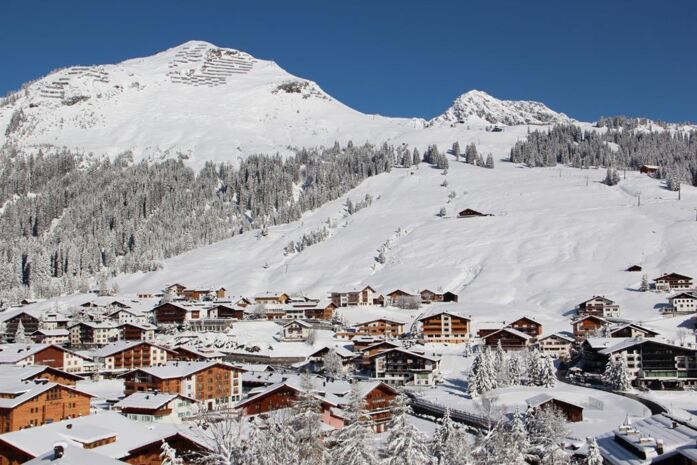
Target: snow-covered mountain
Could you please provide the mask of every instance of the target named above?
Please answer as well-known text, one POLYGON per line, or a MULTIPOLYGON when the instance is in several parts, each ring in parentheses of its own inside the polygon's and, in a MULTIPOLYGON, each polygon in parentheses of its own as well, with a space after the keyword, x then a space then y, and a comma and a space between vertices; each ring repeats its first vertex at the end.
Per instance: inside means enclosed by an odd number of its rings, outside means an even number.
MULTIPOLYGON (((7 142, 26 148, 65 147, 88 153, 115 155, 130 150, 137 158, 185 155, 191 164, 198 165, 207 160, 229 160, 248 153, 284 151, 293 146, 331 145, 336 141, 404 142, 415 144, 427 139, 422 133, 432 129, 423 118, 393 118, 364 114, 348 107, 327 94, 314 82, 291 75, 271 61, 261 60, 241 51, 218 47, 207 42, 191 41, 149 57, 128 60, 115 65, 75 66, 59 70, 27 85, 0 103, 0 146, 7 142)), ((474 129, 481 130, 492 123, 507 125, 554 123, 570 121, 565 115, 553 112, 541 103, 520 101, 500 101, 483 92, 472 91, 458 98, 452 107, 432 121, 433 125, 465 121, 474 129)), ((457 135, 450 131, 448 139, 456 141, 457 135)), ((457 125, 442 124, 443 129, 457 125)))
POLYGON ((271 61, 259 60, 244 52, 215 46, 206 42, 192 41, 149 57, 129 60, 115 65, 91 66, 75 66, 59 70, 26 86, 0 109, 0 145, 8 141, 26 147, 65 146, 87 152, 115 154, 131 149, 137 157, 184 154, 201 159, 230 159, 241 153, 270 152, 293 146, 310 146, 331 144, 336 140, 345 143, 352 137, 361 142, 390 136, 408 129, 423 128, 424 120, 387 118, 359 113, 329 96, 314 82, 291 75, 271 61))
POLYGON ((459 96, 444 113, 431 120, 430 124, 440 124, 465 123, 470 124, 484 122, 490 124, 511 125, 571 123, 573 120, 564 114, 555 112, 542 103, 533 101, 498 100, 485 92, 477 90, 473 90, 459 96))

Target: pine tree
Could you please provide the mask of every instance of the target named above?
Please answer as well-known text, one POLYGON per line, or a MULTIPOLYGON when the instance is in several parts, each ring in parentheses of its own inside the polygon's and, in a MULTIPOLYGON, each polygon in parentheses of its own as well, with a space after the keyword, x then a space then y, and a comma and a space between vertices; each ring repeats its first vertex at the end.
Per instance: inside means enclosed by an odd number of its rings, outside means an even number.
POLYGON ((459 162, 460 160, 461 153, 459 143, 457 141, 453 143, 452 150, 454 157, 455 155, 455 160, 459 162))
POLYGON ((362 397, 358 383, 353 383, 351 389, 349 400, 349 407, 347 413, 347 420, 349 424, 339 431, 334 444, 330 452, 331 463, 338 465, 376 465, 378 462, 369 443, 369 437, 371 433, 367 424, 370 418, 366 415, 363 395, 362 397))
POLYGON ((539 385, 548 388, 555 387, 557 379, 556 381, 555 369, 552 357, 548 355, 543 355, 541 361, 542 359, 539 381, 539 385))
POLYGON ((447 211, 445 207, 441 207, 439 211, 438 216, 443 217, 445 217, 447 215, 447 211))
POLYGON ((494 167, 494 161, 493 157, 491 153, 489 153, 486 160, 485 164, 486 168, 493 169, 494 167))
POLYGON ((427 465, 429 460, 429 452, 426 440, 422 433, 412 424, 408 421, 412 409, 408 406, 406 397, 403 393, 393 399, 391 409, 392 419, 389 425, 389 433, 386 442, 384 454, 387 457, 381 462, 385 465, 427 465))
POLYGON ((412 164, 418 167, 418 166, 421 162, 421 156, 418 150, 418 149, 415 148, 413 152, 413 162, 412 164))
POLYGON ((540 386, 541 385, 542 369, 543 371, 541 355, 537 347, 534 347, 532 350, 528 351, 528 384, 536 386, 540 386))
POLYGON ((631 382, 627 367, 625 358, 620 354, 616 354, 609 359, 602 377, 603 383, 612 390, 622 392, 631 390, 631 382))
POLYGON ((645 272, 642 276, 641 284, 640 287, 640 291, 642 291, 644 292, 649 290, 649 285, 648 276, 645 272))
POLYGON ((508 383, 511 385, 521 385, 521 359, 516 355, 511 355, 507 361, 508 377, 508 383))
POLYGON ((477 149, 475 144, 471 143, 466 147, 465 152, 466 163, 470 164, 475 165, 477 161, 478 155, 477 149))
POLYGON ((343 366, 342 361, 335 349, 330 349, 327 353, 323 358, 323 365, 324 371, 327 376, 333 377, 337 377, 343 373, 343 366))
POLYGON ((14 337, 14 343, 21 344, 26 344, 32 341, 27 337, 23 323, 20 317, 17 325, 16 330, 14 337))
POLYGON ((176 452, 168 443, 163 440, 160 450, 161 449, 160 457, 162 465, 183 465, 183 461, 181 458, 177 457, 176 452))
POLYGON ((322 422, 321 405, 320 401, 313 392, 312 380, 309 373, 305 373, 302 378, 301 385, 302 391, 293 408, 293 416, 291 422, 295 430, 296 445, 298 450, 298 464, 303 465, 324 465, 327 461, 327 453, 324 442, 322 438, 322 422))
POLYGON ((588 453, 585 460, 584 459, 583 465, 603 465, 604 461, 599 448, 597 442, 594 438, 589 438, 588 443, 588 453))

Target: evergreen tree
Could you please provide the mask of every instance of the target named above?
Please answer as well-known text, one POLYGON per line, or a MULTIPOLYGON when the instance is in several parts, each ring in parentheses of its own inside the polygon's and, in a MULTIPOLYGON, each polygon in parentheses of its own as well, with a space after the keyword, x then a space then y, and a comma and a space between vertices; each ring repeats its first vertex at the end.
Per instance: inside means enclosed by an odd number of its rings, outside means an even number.
POLYGON ((418 166, 421 162, 421 156, 418 150, 418 149, 415 148, 413 152, 413 163, 411 164, 418 166))
POLYGON ((470 164, 475 165, 477 161, 478 155, 477 149, 475 144, 471 143, 466 147, 465 152, 466 163, 470 164))
POLYGON ((16 330, 14 337, 14 343, 21 344, 27 344, 31 342, 30 338, 26 335, 24 326, 22 321, 20 317, 17 325, 16 330))
POLYGON ((453 143, 452 150, 454 156, 456 161, 460 161, 461 152, 460 150, 459 141, 458 143, 457 141, 453 143))
POLYGON ((522 373, 521 372, 521 359, 516 355, 510 355, 507 362, 508 376, 508 381, 509 385, 520 385, 522 373))
POLYGON ((622 392, 631 390, 631 382, 627 367, 625 358, 620 354, 616 354, 609 359, 602 377, 603 383, 612 390, 622 392))
POLYGON ((583 465, 603 465, 604 461, 597 443, 595 438, 589 438, 588 443, 588 452, 586 458, 583 463, 583 465))
POLYGON ((542 359, 539 381, 539 385, 548 388, 554 387, 556 385, 556 381, 555 369, 552 357, 543 354, 542 359))
POLYGON ((494 167, 494 161, 493 157, 491 153, 489 153, 486 159, 486 160, 485 164, 486 168, 493 169, 494 167))
POLYGON ((347 420, 349 424, 339 431, 334 444, 330 452, 331 463, 338 465, 374 465, 378 463, 376 458, 369 443, 369 437, 371 432, 367 424, 369 417, 365 412, 365 407, 358 383, 353 383, 351 389, 349 400, 349 408, 347 412, 347 420))
POLYGON ((542 364, 542 356, 537 347, 532 348, 534 349, 528 351, 528 384, 536 386, 542 386, 542 373, 543 369, 542 364))
POLYGON ((616 169, 612 167, 608 167, 606 172, 606 176, 603 182, 609 186, 612 186, 617 185, 620 181, 620 177, 616 169))
POLYGON ((386 441, 384 454, 386 458, 381 462, 385 465, 427 465, 429 460, 429 452, 426 440, 422 433, 413 425, 409 421, 409 417, 412 409, 408 406, 406 396, 400 393, 392 402, 391 413, 392 411, 392 419, 389 425, 389 433, 386 441))
POLYGON ((293 407, 293 416, 291 422, 295 431, 296 446, 298 451, 298 464, 303 465, 322 465, 327 463, 327 453, 323 439, 322 430, 322 423, 321 404, 319 399, 313 392, 312 380, 309 373, 305 373, 302 378, 301 385, 302 390, 297 401, 293 407))
POLYGON ((649 290, 649 285, 648 276, 646 273, 642 273, 642 278, 640 286, 640 290, 644 292, 649 290))

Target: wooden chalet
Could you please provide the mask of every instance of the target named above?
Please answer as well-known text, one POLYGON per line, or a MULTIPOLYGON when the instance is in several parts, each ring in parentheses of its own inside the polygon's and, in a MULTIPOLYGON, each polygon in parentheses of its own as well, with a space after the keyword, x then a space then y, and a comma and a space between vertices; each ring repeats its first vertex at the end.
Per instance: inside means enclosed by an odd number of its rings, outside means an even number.
POLYGON ((154 318, 158 325, 182 325, 186 321, 197 320, 205 317, 205 309, 200 306, 185 305, 174 302, 166 302, 156 306, 153 310, 154 318))
POLYGON ((543 328, 542 324, 535 320, 526 316, 524 316, 508 324, 507 327, 511 328, 526 334, 533 338, 540 336, 543 332, 543 328))
POLYGON ((610 324, 608 321, 601 317, 593 315, 587 315, 573 321, 572 322, 573 334, 577 341, 582 341, 589 337, 593 336, 599 332, 604 327, 610 324))
POLYGON ((531 344, 533 337, 526 333, 510 327, 504 327, 483 337, 484 344, 489 347, 496 347, 500 344, 503 350, 519 350, 527 348, 531 344))
POLYGON ((669 309, 666 310, 677 313, 690 313, 697 312, 697 297, 694 293, 686 292, 682 292, 668 298, 668 301, 670 305, 669 309))
POLYGON ((565 415, 567 422, 579 422, 583 421, 583 407, 577 404, 560 399, 544 393, 532 397, 526 400, 529 409, 536 410, 540 409, 553 408, 557 409, 565 415))
POLYGON ((301 320, 294 320, 284 325, 281 331, 282 336, 282 340, 287 341, 306 341, 309 337, 310 333, 312 329, 312 325, 301 320))
POLYGON ((186 288, 183 284, 177 283, 165 287, 165 291, 166 293, 170 293, 180 297, 183 297, 183 293, 186 288))
POLYGON ((617 338, 634 338, 645 337, 652 338, 660 335, 661 334, 653 330, 634 323, 630 323, 624 324, 609 329, 610 337, 617 338))
POLYGON ((330 299, 337 307, 360 306, 365 306, 380 305, 384 304, 384 297, 378 293, 375 289, 370 286, 366 286, 361 289, 349 291, 336 291, 330 293, 330 299))
POLYGON ((281 292, 266 292, 255 295, 253 298, 254 303, 259 304, 283 304, 287 303, 290 298, 288 294, 281 292))
POLYGON ((676 273, 669 273, 654 279, 656 289, 665 291, 680 290, 687 290, 693 288, 693 278, 676 273))
POLYGON ((40 329, 31 334, 31 338, 35 343, 56 344, 60 345, 69 343, 70 338, 70 332, 66 329, 40 329))
POLYGON ((150 341, 154 339, 155 335, 156 326, 146 323, 141 324, 137 323, 123 323, 116 326, 121 340, 134 341, 150 341))
POLYGON ((458 295, 448 291, 444 293, 435 292, 428 289, 425 289, 420 292, 421 303, 425 304, 429 304, 435 302, 458 302, 458 295))
POLYGON ((165 364, 169 360, 175 357, 175 353, 169 349, 144 341, 121 341, 108 345, 92 352, 93 358, 101 364, 100 370, 111 372, 128 370, 165 364))
POLYGON ((614 302, 614 301, 603 296, 595 296, 590 299, 577 305, 577 315, 579 316, 592 315, 604 318, 615 318, 620 316, 620 306, 614 302))
POLYGON ((39 328, 40 319, 37 317, 25 311, 22 311, 9 318, 4 320, 5 326, 5 334, 9 342, 13 342, 20 322, 21 320, 25 335, 30 335, 38 330, 39 328))
POLYGON ((414 352, 400 348, 394 348, 378 352, 369 357, 370 365, 370 373, 371 377, 389 384, 398 385, 435 385, 440 375, 440 360, 420 353, 414 352))
POLYGON ((542 352, 549 354, 559 359, 566 360, 570 358, 573 345, 575 343, 575 339, 572 335, 565 333, 556 333, 541 337, 537 340, 536 344, 542 352))
POLYGON ((92 362, 91 358, 70 350, 58 345, 46 344, 9 344, 7 345, 0 345, 0 365, 30 366, 37 365, 43 365, 47 366, 71 373, 84 373, 86 366, 91 366, 92 362))
POLYGON ((213 349, 202 349, 191 346, 180 346, 172 349, 171 359, 178 361, 207 361, 222 362, 225 355, 223 353, 213 349))
POLYGON ((469 341, 470 325, 470 318, 464 316, 453 312, 441 311, 421 317, 419 321, 421 324, 421 340, 427 343, 451 343, 455 344, 462 343, 469 341))
POLYGON ((655 174, 660 170, 659 166, 655 165, 641 165, 639 169, 640 173, 645 174, 655 174))
POLYGON ((226 296, 226 289, 223 287, 216 289, 207 288, 205 289, 183 289, 182 295, 186 300, 197 301, 203 300, 207 298, 224 299, 226 296))
POLYGON ((406 323, 386 318, 377 318, 379 319, 370 320, 360 323, 355 326, 357 334, 367 334, 375 336, 383 336, 389 338, 396 338, 403 334, 404 335, 406 323))

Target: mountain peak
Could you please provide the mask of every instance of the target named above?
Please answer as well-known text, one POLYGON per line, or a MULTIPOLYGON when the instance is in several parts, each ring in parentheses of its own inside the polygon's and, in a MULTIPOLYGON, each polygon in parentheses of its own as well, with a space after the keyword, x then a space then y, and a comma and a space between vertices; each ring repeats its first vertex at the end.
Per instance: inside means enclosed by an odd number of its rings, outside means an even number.
POLYGON ((572 121, 569 117, 562 113, 555 112, 542 103, 533 101, 500 100, 481 90, 471 90, 459 96, 443 114, 431 120, 431 124, 478 123, 512 125, 568 123, 572 121))

